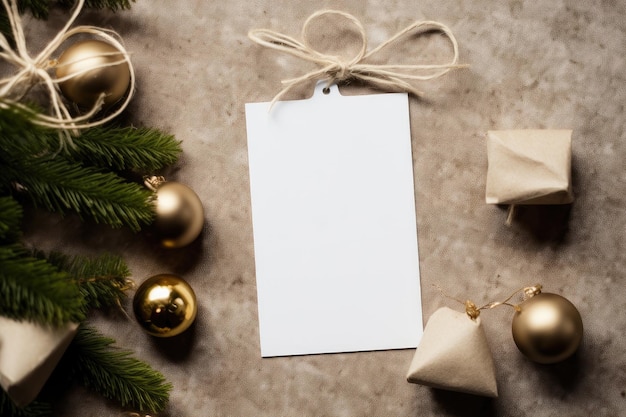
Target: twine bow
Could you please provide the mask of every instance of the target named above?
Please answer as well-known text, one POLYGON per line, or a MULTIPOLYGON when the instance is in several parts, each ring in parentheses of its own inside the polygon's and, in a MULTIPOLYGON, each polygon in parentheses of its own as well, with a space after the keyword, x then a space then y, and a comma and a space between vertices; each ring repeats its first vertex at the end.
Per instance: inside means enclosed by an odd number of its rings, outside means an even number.
POLYGON ((320 68, 298 77, 281 81, 284 87, 272 100, 272 104, 296 86, 302 83, 314 80, 328 80, 327 87, 334 83, 351 79, 356 79, 384 89, 405 91, 420 97, 423 94, 408 81, 419 80, 429 80, 437 78, 456 68, 462 68, 467 66, 458 64, 459 55, 457 42, 451 30, 443 24, 435 21, 419 21, 412 24, 397 33, 389 39, 367 53, 367 38, 362 24, 353 16, 345 12, 334 10, 321 10, 311 15, 305 22, 302 29, 302 42, 284 34, 268 29, 256 29, 249 32, 248 37, 259 45, 280 51, 317 64, 320 68), (453 50, 453 56, 450 62, 441 64, 417 64, 407 65, 393 64, 385 65, 364 63, 368 59, 412 31, 422 34, 427 32, 436 31, 443 33, 451 43, 453 50), (359 51, 352 59, 346 60, 341 57, 320 52, 311 46, 308 39, 308 30, 312 21, 326 15, 337 15, 350 21, 358 30, 361 40, 361 47, 359 51))
POLYGON ((69 132, 104 124, 119 115, 127 106, 134 92, 135 82, 134 70, 127 52, 119 40, 119 36, 113 31, 90 26, 81 26, 70 28, 82 10, 85 0, 78 0, 70 18, 62 29, 38 55, 31 57, 28 52, 17 0, 1 0, 7 13, 15 43, 15 50, 4 35, 0 33, 0 57, 19 68, 14 75, 0 79, 0 105, 4 108, 15 106, 33 114, 32 109, 19 102, 36 84, 43 84, 48 93, 52 115, 34 112, 32 120, 39 125, 62 130, 67 140, 71 143, 69 132), (56 79, 48 72, 59 65, 51 56, 68 38, 78 34, 90 34, 103 39, 119 51, 104 55, 119 56, 119 60, 95 66, 88 70, 118 65, 127 62, 130 73, 130 87, 125 101, 113 113, 95 121, 89 121, 102 107, 106 93, 102 93, 94 105, 87 113, 77 116, 72 116, 60 93, 59 83, 82 74, 87 70, 56 79))

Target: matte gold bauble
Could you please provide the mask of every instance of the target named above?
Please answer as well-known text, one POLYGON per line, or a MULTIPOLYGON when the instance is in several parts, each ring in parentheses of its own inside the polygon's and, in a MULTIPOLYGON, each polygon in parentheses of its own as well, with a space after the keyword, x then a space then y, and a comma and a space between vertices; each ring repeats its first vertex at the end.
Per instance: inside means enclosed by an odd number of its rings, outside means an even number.
POLYGON ((177 182, 162 182, 156 189, 156 194, 155 205, 156 215, 154 223, 154 228, 163 246, 169 248, 179 248, 187 245, 196 239, 202 231, 204 224, 204 212, 202 202, 194 191, 185 185, 177 182))
POLYGON ((108 106, 120 100, 127 92, 130 82, 130 70, 127 62, 123 62, 109 66, 103 66, 123 60, 124 56, 121 52, 109 43, 98 40, 88 40, 75 43, 67 48, 57 60, 56 69, 56 78, 72 77, 58 84, 64 96, 69 100, 84 108, 92 108, 101 94, 105 92, 104 106, 108 106))
POLYGON ((133 299, 133 309, 137 321, 148 334, 159 337, 171 337, 179 334, 188 329, 195 319, 197 312, 197 303, 195 293, 188 283, 178 276, 170 274, 160 274, 149 278, 138 287, 133 299))
POLYGON ((562 361, 571 356, 577 349, 582 339, 583 333, 583 323, 579 312, 572 303, 560 295, 548 293, 538 293, 519 305, 512 322, 512 330, 514 341, 521 352, 530 359, 536 362, 544 364, 550 364, 562 361))

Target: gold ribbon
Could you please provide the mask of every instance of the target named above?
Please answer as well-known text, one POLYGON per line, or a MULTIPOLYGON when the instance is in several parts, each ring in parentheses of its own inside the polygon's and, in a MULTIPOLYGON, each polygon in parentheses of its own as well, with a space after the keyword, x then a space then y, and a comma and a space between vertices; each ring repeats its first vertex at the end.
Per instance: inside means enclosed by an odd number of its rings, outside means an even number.
POLYGON ((298 77, 282 81, 283 88, 272 100, 273 104, 295 86, 313 80, 328 80, 327 87, 334 83, 351 79, 356 79, 383 89, 405 91, 420 97, 423 94, 408 81, 419 80, 430 80, 440 77, 453 69, 467 67, 458 63, 459 54, 457 40, 450 29, 443 24, 435 21, 417 21, 399 32, 372 50, 367 53, 367 38, 362 24, 353 16, 345 12, 334 10, 320 10, 311 15, 305 22, 302 29, 302 42, 284 34, 268 29, 256 29, 249 32, 248 37, 257 44, 286 53, 317 64, 320 68, 298 77), (396 64, 382 65, 365 63, 365 61, 412 31, 419 35, 433 31, 440 32, 447 37, 453 47, 453 56, 448 63, 438 64, 418 64, 406 65, 396 64), (322 53, 311 46, 308 37, 308 30, 312 21, 327 15, 337 15, 346 19, 357 28, 361 39, 361 48, 353 58, 346 60, 339 56, 322 53))

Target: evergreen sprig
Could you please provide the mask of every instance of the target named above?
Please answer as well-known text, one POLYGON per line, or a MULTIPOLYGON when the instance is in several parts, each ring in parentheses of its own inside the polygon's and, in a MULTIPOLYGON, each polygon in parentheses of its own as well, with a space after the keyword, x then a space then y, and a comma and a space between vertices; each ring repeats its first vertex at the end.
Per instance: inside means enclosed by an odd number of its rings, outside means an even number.
POLYGON ((132 286, 132 282, 129 278, 130 272, 122 257, 110 254, 105 254, 95 258, 90 258, 82 256, 75 256, 71 257, 57 252, 53 252, 47 256, 48 261, 69 274, 79 287, 88 309, 95 309, 121 306, 121 301, 126 298, 126 291, 132 286))
MULTIPOLYGON (((114 11, 122 10, 131 8, 131 3, 136 0, 86 0, 85 5, 90 8, 99 9, 108 9, 114 11)), ((64 4, 69 6, 74 4, 77 0, 58 0, 59 3, 64 4)))
POLYGON ((115 347, 113 339, 103 336, 94 329, 86 326, 81 326, 64 357, 71 360, 70 369, 74 380, 108 398, 117 401, 124 407, 131 407, 137 410, 156 412, 162 411, 168 403, 171 384, 167 383, 163 375, 145 363, 133 357, 132 352, 115 347))
POLYGON ((74 140, 74 146, 68 145, 65 150, 60 150, 58 132, 33 125, 28 119, 28 114, 16 109, 0 109, 0 165, 4 167, 0 172, 0 189, 14 189, 29 197, 33 203, 48 210, 65 214, 69 211, 74 211, 83 219, 91 218, 97 222, 108 224, 114 227, 127 226, 136 231, 153 220, 154 210, 151 200, 153 193, 137 183, 128 182, 110 169, 152 172, 176 161, 181 152, 180 143, 171 135, 165 134, 156 129, 112 128, 101 127, 87 130, 74 140))
POLYGON ((15 240, 22 230, 20 230, 22 215, 22 207, 16 200, 9 196, 0 197, 0 241, 11 241, 15 240))
MULTIPOLYGON (((66 158, 77 161, 86 161, 97 166, 119 170, 134 170, 146 173, 152 173, 164 167, 175 163, 182 151, 180 144, 172 135, 166 134, 156 129, 125 127, 97 127, 83 131, 79 138, 74 139, 74 146, 67 147, 66 158)), ((58 137, 52 135, 49 140, 51 146, 58 142, 58 137)))
POLYGON ((30 256, 26 251, 17 244, 0 246, 0 315, 18 319, 33 320, 54 325, 60 325, 70 321, 79 322, 85 319, 85 304, 77 284, 70 279, 67 274, 61 271, 47 261, 30 256))
MULTIPOLYGON (((52 4, 57 3, 68 8, 75 4, 75 0, 18 0, 18 7, 21 14, 28 10, 36 19, 47 19, 49 15, 49 11, 52 4)), ((108 9, 114 12, 121 10, 130 9, 132 3, 136 0, 86 0, 85 7, 96 9, 108 9)), ((0 31, 11 43, 14 47, 13 35, 6 11, 0 4, 0 31)))
POLYGON ((128 226, 134 231, 140 230, 141 226, 149 224, 152 220, 154 215, 151 199, 153 195, 151 191, 135 183, 128 183, 114 173, 101 171, 92 167, 87 167, 55 157, 40 157, 19 161, 15 160, 13 166, 6 166, 0 177, 4 177, 4 181, 17 184, 17 188, 25 191, 24 195, 28 196, 35 205, 43 207, 47 210, 64 214, 71 210, 75 212, 84 220, 90 217, 97 223, 104 223, 114 227, 128 226))
MULTIPOLYGON (((18 6, 21 13, 27 10, 31 12, 33 16, 39 19, 47 19, 50 7, 53 3, 57 3, 67 7, 73 6, 77 0, 18 0, 18 6)), ((87 7, 97 9, 102 9, 106 8, 114 11, 126 9, 130 9, 132 0, 86 0, 85 5, 87 7)))

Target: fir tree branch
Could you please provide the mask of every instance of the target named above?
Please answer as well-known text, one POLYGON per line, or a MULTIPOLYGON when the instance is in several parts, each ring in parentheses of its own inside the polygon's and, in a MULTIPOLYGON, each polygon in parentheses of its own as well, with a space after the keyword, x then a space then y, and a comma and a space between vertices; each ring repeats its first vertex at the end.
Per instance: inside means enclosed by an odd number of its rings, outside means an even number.
POLYGON ((48 17, 49 7, 49 0, 18 0, 18 6, 20 13, 23 13, 27 10, 29 10, 35 18, 41 19, 45 19, 48 17))
MULTIPOLYGON (((151 174, 164 167, 175 163, 182 152, 180 143, 174 136, 153 128, 115 127, 106 125, 83 130, 79 136, 73 139, 73 146, 68 146, 59 154, 63 158, 84 164, 119 170, 133 170, 151 174)), ((60 147, 58 131, 42 128, 29 123, 29 114, 24 110, 0 108, 0 146, 15 159, 35 155, 56 154, 60 147)))
MULTIPOLYGON (((74 139, 74 146, 67 149, 66 153, 69 159, 86 162, 97 166, 111 168, 117 170, 136 170, 145 173, 151 173, 176 162, 182 151, 180 144, 172 135, 166 134, 156 129, 124 127, 98 127, 84 130, 79 137, 74 139)), ((58 138, 55 134, 50 140, 50 147, 58 143, 58 138)))
POLYGON ((97 222, 117 227, 125 225, 137 232, 142 226, 151 222, 154 214, 151 202, 153 193, 137 184, 125 182, 122 178, 111 172, 104 172, 96 168, 84 166, 82 162, 109 163, 118 167, 134 167, 155 168, 161 156, 166 164, 175 159, 180 151, 179 145, 172 137, 154 130, 112 129, 113 135, 120 134, 116 143, 121 146, 94 143, 107 138, 106 127, 93 133, 86 133, 85 147, 78 146, 73 155, 75 161, 65 160, 65 153, 55 155, 50 153, 58 143, 57 133, 34 126, 27 120, 27 115, 12 109, 0 110, 0 164, 3 168, 0 172, 0 188, 12 188, 26 191, 34 203, 47 209, 65 214, 69 209, 77 212, 82 219, 90 217, 97 222), (137 141, 138 145, 123 145, 124 135, 127 139, 137 141), (126 158, 130 159, 128 163, 120 162, 126 158), (90 150, 97 153, 90 156, 90 150), (146 149, 154 146, 154 150, 146 149))
POLYGON ((5 391, 0 389, 0 416, 5 417, 46 417, 52 415, 52 407, 50 404, 37 401, 31 403, 25 407, 17 407, 9 397, 5 391))
MULTIPOLYGON (((49 151, 50 144, 45 132, 53 132, 33 124, 30 120, 34 111, 30 112, 24 109, 13 107, 0 107, 0 151, 0 160, 8 161, 12 158, 22 158, 34 155, 40 155, 49 151)), ((55 149, 59 148, 58 135, 55 149)))
POLYGON ((0 197, 0 241, 14 240, 19 236, 21 231, 20 229, 23 211, 20 204, 10 196, 0 197))
POLYGON ((69 274, 79 287, 88 309, 107 308, 117 306, 121 308, 121 301, 126 298, 126 291, 134 285, 129 278, 130 272, 122 257, 109 254, 105 254, 93 259, 81 256, 69 257, 56 251, 47 256, 48 261, 69 274))
POLYGON ((112 172, 102 172, 94 168, 84 167, 77 163, 71 163, 61 158, 35 158, 19 161, 13 161, 15 165, 6 167, 0 177, 5 176, 4 180, 19 185, 17 189, 24 189, 35 205, 42 206, 48 210, 64 214, 71 210, 75 211, 83 220, 90 217, 98 223, 104 223, 116 227, 127 225, 134 231, 140 230, 141 226, 151 223, 154 215, 154 210, 151 202, 153 193, 137 184, 125 182, 112 172))
MULTIPOLYGON (((75 0, 18 0, 19 11, 22 13, 29 10, 35 18, 42 19, 46 19, 48 18, 50 6, 54 3, 60 4, 66 7, 70 7, 75 4, 75 0)), ((86 0, 85 6, 89 8, 100 9, 106 8, 115 12, 119 10, 130 9, 132 0, 86 0)))
POLYGON ((81 326, 71 345, 65 355, 71 362, 72 375, 78 382, 108 398, 117 401, 124 407, 130 406, 138 410, 155 412, 162 411, 168 403, 171 386, 161 373, 151 368, 148 364, 133 357, 131 352, 120 349, 113 345, 114 340, 101 335, 93 328, 81 326))
MULTIPOLYGON (((136 0, 86 0, 85 6, 89 8, 99 9, 103 9, 105 8, 114 11, 129 9, 131 8, 131 3, 136 0)), ((76 0, 56 0, 61 4, 69 6, 73 6, 76 0)))
POLYGON ((69 321, 78 322, 84 320, 84 302, 81 296, 78 285, 70 280, 67 275, 44 260, 28 256, 24 250, 17 245, 0 246, 0 314, 12 318, 33 320, 53 325, 60 325, 69 321))

